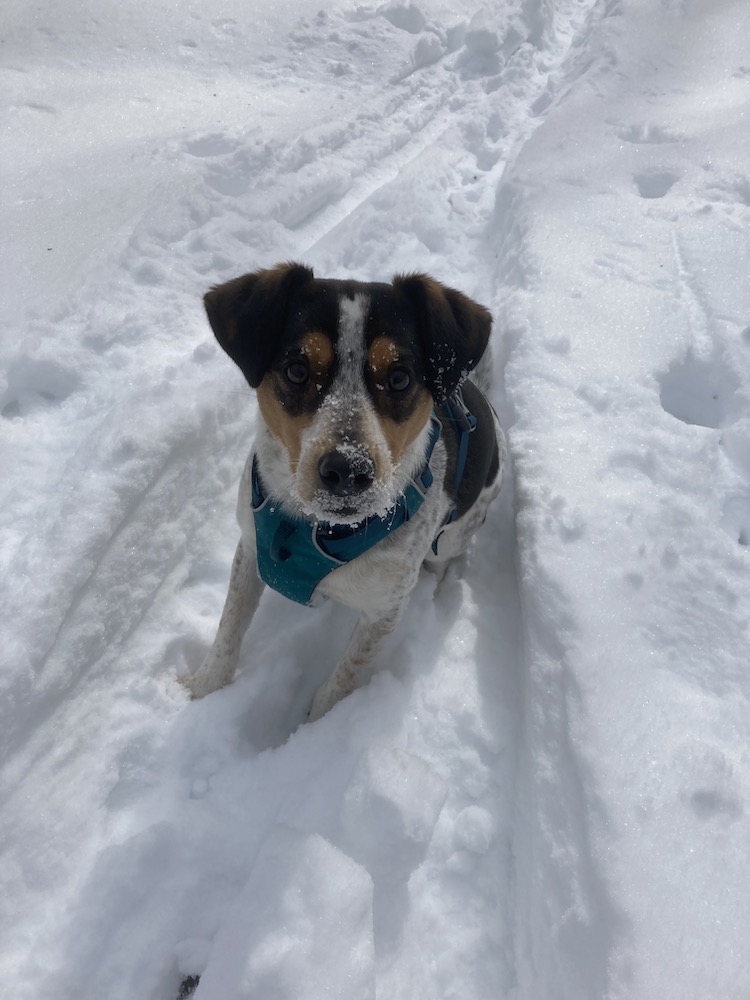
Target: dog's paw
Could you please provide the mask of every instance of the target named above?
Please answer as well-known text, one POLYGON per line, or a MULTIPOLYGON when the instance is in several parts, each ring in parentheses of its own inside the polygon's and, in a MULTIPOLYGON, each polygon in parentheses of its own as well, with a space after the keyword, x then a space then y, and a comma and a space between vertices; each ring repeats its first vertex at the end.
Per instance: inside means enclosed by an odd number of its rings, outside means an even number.
POLYGON ((192 700, 198 700, 220 689, 230 682, 234 674, 234 665, 228 668, 207 658, 201 666, 194 673, 178 678, 183 687, 189 692, 192 700))
POLYGON ((317 721, 321 718, 341 699, 342 695, 329 690, 325 684, 319 688, 314 697, 307 718, 308 723, 317 721))
POLYGON ((325 713, 327 709, 321 709, 320 706, 316 704, 317 698, 315 698, 312 703, 307 713, 305 722, 310 723, 318 721, 325 713))
POLYGON ((197 700, 203 697, 211 691, 205 689, 205 685, 201 684, 197 674, 178 677, 179 683, 185 688, 192 700, 197 700))

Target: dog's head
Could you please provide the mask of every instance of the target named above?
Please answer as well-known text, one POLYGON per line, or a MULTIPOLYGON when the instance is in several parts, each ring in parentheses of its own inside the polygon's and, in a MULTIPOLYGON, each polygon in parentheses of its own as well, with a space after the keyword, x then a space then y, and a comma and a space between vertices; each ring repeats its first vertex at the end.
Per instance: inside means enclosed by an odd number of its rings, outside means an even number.
POLYGON ((484 354, 492 321, 487 309, 424 274, 396 276, 391 284, 315 279, 311 268, 290 263, 248 274, 211 289, 204 298, 208 318, 219 343, 241 369, 251 387, 256 388, 260 410, 270 432, 283 447, 288 460, 287 505, 313 520, 353 523, 391 508, 408 480, 423 464, 432 407, 450 395, 484 354))

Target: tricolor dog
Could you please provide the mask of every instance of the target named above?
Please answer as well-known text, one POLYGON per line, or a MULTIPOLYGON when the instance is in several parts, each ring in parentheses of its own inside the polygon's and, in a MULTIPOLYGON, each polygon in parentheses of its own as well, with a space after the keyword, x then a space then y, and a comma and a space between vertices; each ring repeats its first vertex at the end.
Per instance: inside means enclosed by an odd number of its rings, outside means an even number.
POLYGON ((233 563, 228 595, 213 646, 199 669, 183 681, 194 697, 201 697, 227 684, 236 672, 241 642, 266 584, 297 602, 313 605, 330 597, 359 611, 359 618, 343 657, 314 697, 309 718, 318 719, 355 687, 360 669, 372 659, 401 617, 423 564, 441 575, 450 560, 463 551, 500 488, 505 451, 503 434, 494 412, 476 385, 464 379, 485 354, 491 327, 490 312, 462 294, 422 274, 395 276, 391 284, 315 278, 310 268, 291 262, 240 277, 211 289, 203 301, 216 338, 256 391, 262 421, 240 482, 238 508, 241 536, 233 563))

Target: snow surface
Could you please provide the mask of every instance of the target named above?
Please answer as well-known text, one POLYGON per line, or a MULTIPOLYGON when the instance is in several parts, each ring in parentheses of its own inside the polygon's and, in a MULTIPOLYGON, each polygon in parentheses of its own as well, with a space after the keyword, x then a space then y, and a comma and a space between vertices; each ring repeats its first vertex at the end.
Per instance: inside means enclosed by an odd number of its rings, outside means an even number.
POLYGON ((292 0, 5 2, 0 12, 4 325, 0 334, 1 594, 0 984, 13 1000, 173 1000, 194 990, 196 1000, 335 998, 567 1000, 746 1000, 750 995, 750 548, 750 7, 742 0, 515 0, 482 8, 469 0, 364 6, 292 0), (301 725, 309 700, 342 649, 353 619, 334 605, 313 612, 266 594, 243 650, 244 669, 231 687, 191 704, 175 678, 200 661, 218 622, 237 534, 233 513, 237 481, 257 420, 255 399, 212 339, 199 300, 209 284, 289 257, 311 263, 321 275, 387 280, 397 270, 427 270, 494 309, 495 403, 509 432, 514 470, 469 556, 453 568, 437 592, 427 575, 370 681, 315 725, 301 725))

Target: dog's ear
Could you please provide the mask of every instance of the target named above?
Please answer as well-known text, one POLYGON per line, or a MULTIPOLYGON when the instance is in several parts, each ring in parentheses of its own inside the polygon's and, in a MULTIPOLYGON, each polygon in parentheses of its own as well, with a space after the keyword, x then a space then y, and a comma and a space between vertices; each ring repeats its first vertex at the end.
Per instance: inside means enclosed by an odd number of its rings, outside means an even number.
POLYGON ((312 270, 304 265, 289 262, 242 276, 212 288, 204 297, 204 304, 211 327, 220 345, 241 369, 249 384, 254 388, 259 385, 268 369, 286 321, 288 302, 293 292, 314 278, 312 270))
POLYGON ((489 311, 460 292, 446 286, 424 274, 395 275, 393 285, 409 297, 417 308, 420 339, 426 360, 430 387, 436 402, 441 403, 456 389, 479 361, 486 348, 491 330, 492 318, 489 311))

